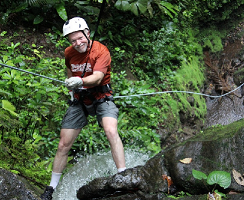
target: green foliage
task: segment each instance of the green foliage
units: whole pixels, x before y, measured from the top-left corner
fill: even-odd
[[[217,30],[217,28],[213,26],[214,27],[208,28],[207,28],[201,31],[201,33],[199,33],[197,37],[199,38],[199,42],[201,42],[202,46],[205,50],[210,50],[210,51],[215,53],[220,51],[224,49],[223,48],[222,39],[226,36],[226,32],[224,31]]]
[[[200,171],[195,170],[193,169],[192,171],[193,177],[199,180],[203,180],[202,179],[204,180],[207,179],[207,175],[204,173]]]
[[[1,147],[3,151],[1,160],[5,168],[17,171],[22,175],[29,177],[33,177],[36,181],[42,183],[47,179],[48,172],[44,167],[47,165],[48,157],[54,156],[57,146],[59,135],[59,131],[56,127],[60,127],[60,122],[66,106],[64,93],[68,92],[64,86],[60,86],[50,80],[24,73],[19,71],[1,67],[0,69],[1,81],[0,79],[1,91],[2,109],[1,121],[0,125],[1,129]],[[22,46],[21,42],[14,44],[12,41],[9,47],[6,42],[11,38],[6,35],[2,39],[2,43],[0,43],[0,62],[32,72],[43,74],[48,74],[48,76],[57,79],[64,76],[63,62],[59,58],[47,59],[33,59],[43,57],[42,52],[38,51],[35,44],[29,47],[28,54],[21,54],[20,50]],[[7,112],[14,114],[11,118]],[[46,140],[52,140],[51,144],[46,142]],[[46,162],[41,160],[46,157]],[[31,61],[32,65],[28,65]]]
[[[210,186],[211,185],[218,184],[219,185],[225,189],[229,187],[231,183],[231,177],[230,173],[223,171],[214,171],[212,172],[208,175],[207,182]]]
[[[197,93],[200,93],[200,89],[203,84],[205,79],[204,74],[203,68],[200,66],[200,63],[197,57],[195,57],[188,63],[183,62],[181,68],[177,70],[175,75],[173,78],[173,83],[175,83],[172,88],[175,90],[180,91],[193,91]],[[179,101],[177,105],[181,111],[187,112],[187,111],[199,118],[204,117],[206,113],[206,108],[205,99],[198,95],[194,94],[192,96],[194,100],[191,104],[188,99],[191,98],[189,94],[182,92],[184,93],[177,93],[177,95],[180,101]]]
[[[153,1],[143,0],[138,0],[134,1],[130,0],[117,0],[115,4],[115,7],[120,10],[125,11],[130,11],[136,15],[137,16],[140,14],[146,14],[146,12],[150,14],[151,18],[152,17],[155,11],[153,9],[153,4],[156,4],[161,11],[161,12],[167,16],[169,16],[173,19],[173,15],[171,14],[177,15],[177,11],[178,11],[177,7],[168,2],[161,1],[157,0]]]
[[[181,192],[177,193],[177,196],[169,195],[167,195],[168,198],[177,199],[183,198],[187,196],[193,196],[191,194],[183,191],[179,191]]]
[[[180,10],[180,13],[179,17],[181,18],[182,22],[183,23],[200,24],[198,25],[203,26],[207,24],[218,22],[225,21],[234,17],[235,18],[239,17],[241,18],[243,6],[244,2],[241,0],[209,0],[201,1],[193,0],[195,1],[189,0],[178,0],[176,4],[177,4]]]
[[[188,61],[189,56],[201,55],[201,47],[194,38],[193,31],[190,29],[186,30],[187,32],[179,29],[175,23],[169,22],[165,22],[162,28],[158,31],[154,31],[151,33],[143,32],[142,39],[138,46],[139,51],[135,55],[135,57],[133,61],[134,65],[132,67],[138,77],[143,79],[149,81],[153,80],[158,82],[157,87],[163,89],[167,88],[167,80],[174,76],[174,72],[180,67],[182,62]],[[146,77],[141,77],[140,74],[142,74]],[[142,71],[144,73],[139,73]]]
[[[231,177],[230,173],[223,171],[212,171],[208,176],[204,173],[200,171],[195,170],[193,169],[192,171],[193,177],[199,180],[207,180],[207,184],[212,185],[217,184],[225,189],[229,187],[231,183]]]
[[[8,111],[9,111],[10,114],[14,116],[18,116],[18,115],[15,111],[16,109],[10,102],[6,100],[2,100],[2,108]]]
[[[2,137],[0,145],[1,154],[0,156],[1,162],[0,166],[15,173],[25,177],[28,177],[41,186],[48,184],[47,180],[49,176],[50,170],[45,170],[45,166],[51,161],[47,160],[42,161],[38,152],[39,149],[37,144],[32,140],[26,140],[24,143],[21,138],[17,137],[13,134],[6,134]]]
[[[8,19],[10,18],[12,14],[20,13],[19,15],[23,14],[22,15],[22,16],[27,22],[32,21],[34,25],[35,24],[40,24],[40,23],[49,19],[49,15],[50,13],[55,14],[51,12],[55,9],[57,14],[62,20],[67,21],[68,18],[65,7],[65,1],[54,1],[46,0],[48,1],[36,0],[24,0],[26,1],[12,2],[6,1],[2,1],[2,8],[4,9],[0,9],[0,12],[4,12],[2,17],[0,20],[3,23],[7,23]],[[7,11],[4,10],[7,9]]]
[[[140,41],[137,41],[137,45],[135,47],[135,53],[128,52],[120,48],[115,48],[112,53],[113,57],[115,71],[120,69],[120,73],[121,77],[125,73],[121,69],[127,69],[128,67],[135,77],[135,80],[145,80],[143,81],[129,81],[114,78],[117,83],[115,91],[120,91],[120,95],[138,94],[138,86],[147,86],[148,90],[143,93],[148,93],[165,90],[200,92],[200,89],[204,82],[204,69],[201,65],[202,48],[198,43],[195,37],[196,33],[191,29],[184,31],[178,28],[176,24],[171,22],[164,22],[164,26],[160,30],[150,33],[143,31]],[[151,96],[127,98],[119,102],[124,108],[126,104],[132,106],[135,114],[138,106],[140,111],[147,110],[147,115],[142,117],[145,119],[150,116],[149,120],[152,125],[155,118],[155,122],[154,125],[149,127],[157,127],[163,124],[168,127],[174,127],[180,123],[180,118],[179,113],[182,112],[196,118],[203,118],[206,113],[205,99],[198,95],[191,95],[184,93],[178,93],[176,94],[164,94]],[[193,103],[188,102],[191,97],[194,99]],[[133,89],[134,85],[136,85],[136,89]],[[131,112],[125,108],[126,112]],[[153,109],[151,106],[148,108],[149,105],[153,105]],[[141,107],[145,105],[145,109]]]

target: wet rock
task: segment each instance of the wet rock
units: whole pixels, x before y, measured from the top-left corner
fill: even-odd
[[[192,174],[193,169],[203,172],[208,175],[211,171],[225,171],[231,173],[234,169],[244,174],[243,168],[244,164],[243,158],[244,150],[244,120],[241,120],[225,126],[219,126],[214,128],[210,128],[183,142],[170,147],[149,160],[145,165],[136,167],[110,177],[93,179],[89,184],[82,186],[77,193],[78,200],[87,200],[99,198],[106,200],[160,200],[165,200],[169,199],[167,196],[169,191],[168,182],[162,179],[162,175],[166,175],[171,177],[173,183],[177,188],[175,195],[179,194],[180,190],[196,196],[187,196],[178,199],[192,200],[206,199],[206,194],[212,191],[214,186],[207,186],[201,181],[194,178]],[[219,187],[214,188],[224,193],[228,193],[230,191],[234,191],[238,193],[244,193],[244,187],[236,183],[232,176],[231,186],[225,190]],[[244,199],[244,194],[237,194],[235,195],[229,195],[227,199]],[[179,161],[185,158],[193,158],[190,163],[183,163]]]
[[[3,200],[39,200],[39,199],[34,193],[34,192],[27,188],[27,186],[21,181],[20,180],[18,176],[6,170],[2,169],[0,169],[0,199]]]
[[[206,120],[204,126],[205,128],[210,127],[216,125],[227,125],[234,122],[244,118],[244,104],[243,106],[244,97],[241,93],[241,89],[239,89],[235,91],[235,93],[230,95],[219,98],[206,98],[207,112]]]
[[[148,161],[144,166],[139,166],[134,168],[128,169],[126,171],[116,174],[111,177],[99,178],[95,179],[87,185],[80,188],[77,193],[77,198],[81,200],[87,200],[100,197],[107,197],[120,196],[128,193],[134,196],[138,196],[141,197],[143,193],[145,198],[145,194],[156,193],[161,192],[159,193],[168,192],[167,182],[162,179],[162,174],[168,174],[168,172],[165,168],[163,163],[164,161],[163,154],[161,153],[156,156]],[[128,196],[126,199],[128,200]]]
[[[217,170],[221,170],[226,171],[231,173],[234,168],[238,171],[243,172],[243,168],[244,164],[243,158],[244,148],[243,150],[244,142],[244,119],[226,126],[219,126],[219,128],[211,128],[200,134],[188,140],[176,147],[166,152],[165,153],[165,162],[172,178],[175,184],[180,186],[184,191],[188,191],[192,194],[207,193],[211,187],[205,187],[202,181],[196,180],[192,175],[192,171],[193,169],[204,172],[207,176],[210,172]],[[237,184],[232,177],[232,182],[228,190],[232,190],[240,192],[244,192],[244,187]],[[184,158],[192,158],[192,162],[189,164],[184,164],[178,161]]]

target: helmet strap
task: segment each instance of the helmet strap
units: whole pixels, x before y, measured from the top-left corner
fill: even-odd
[[[86,38],[88,42],[88,46],[90,47],[90,40],[85,33],[84,30],[81,30],[81,31]]]

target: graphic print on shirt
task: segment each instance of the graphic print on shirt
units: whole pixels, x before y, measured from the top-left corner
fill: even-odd
[[[71,71],[74,72],[79,72],[79,71],[83,72],[86,65],[86,63],[82,63],[84,64],[71,64]],[[89,63],[87,63],[86,72],[92,72],[91,64]]]

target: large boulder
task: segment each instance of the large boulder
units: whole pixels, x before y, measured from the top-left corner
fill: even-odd
[[[100,178],[95,179],[91,182],[83,186],[78,190],[77,195],[78,199],[82,200],[86,200],[98,198],[102,198],[108,200],[128,200],[133,199],[148,200],[152,199],[157,200],[167,199],[167,194],[176,192],[177,191],[183,191],[193,195],[206,194],[212,191],[212,187],[208,186],[207,189],[203,182],[195,179],[192,174],[193,169],[206,173],[207,175],[213,171],[225,171],[231,173],[233,169],[244,174],[243,166],[244,142],[244,120],[241,120],[228,125],[210,128],[189,139],[184,142],[171,147],[161,152],[151,159],[143,166],[136,167],[114,175],[110,177]],[[236,183],[232,175],[232,179],[230,187],[224,190],[223,188],[216,188],[227,194],[230,191],[234,191],[238,193],[244,193],[244,187]],[[173,184],[170,189],[168,187],[168,182],[162,178],[162,174],[172,178]],[[237,195],[229,195],[228,199],[244,199],[243,195],[239,194]],[[185,158],[190,158],[193,160],[188,163],[179,162]],[[206,196],[200,196],[194,199],[206,198]],[[191,199],[192,197],[185,198]]]
[[[204,127],[209,127],[219,125],[227,125],[236,121],[240,120],[244,118],[244,108],[243,104],[244,98],[242,89],[238,89],[230,95],[219,98],[211,98],[207,97],[206,100],[207,110],[206,121],[205,119]]]
[[[126,171],[116,174],[112,177],[100,178],[95,179],[87,185],[81,187],[77,193],[78,199],[83,200],[87,200],[95,198],[104,197],[113,197],[118,196],[125,195],[127,200],[132,199],[137,196],[147,196],[149,200],[151,196],[146,194],[155,193],[162,193],[167,192],[168,187],[166,182],[162,181],[162,174],[168,174],[167,170],[164,166],[164,160],[161,153],[153,158],[155,159],[151,159],[143,166],[139,166],[134,168],[128,169]],[[129,193],[129,195],[125,194]]]
[[[28,187],[24,182],[19,179],[22,179],[15,174],[14,174],[4,169],[1,169],[0,167],[0,199],[3,200],[38,200],[41,198],[38,198],[36,194],[31,190]]]
[[[208,192],[202,181],[197,180],[193,178],[192,173],[193,169],[203,172],[208,175],[211,171],[226,171],[232,173],[233,168],[234,169],[241,172],[244,172],[244,163],[243,159],[244,149],[244,120],[242,120],[226,126],[220,126],[213,128],[211,128],[204,132],[182,143],[176,147],[172,148],[165,153],[165,159],[166,167],[169,171],[169,173],[176,184],[184,190],[193,194]],[[244,187],[239,185],[232,179],[232,182],[228,190],[234,190],[240,192],[244,192]],[[178,161],[185,158],[192,158],[192,162],[188,164],[182,163]]]

